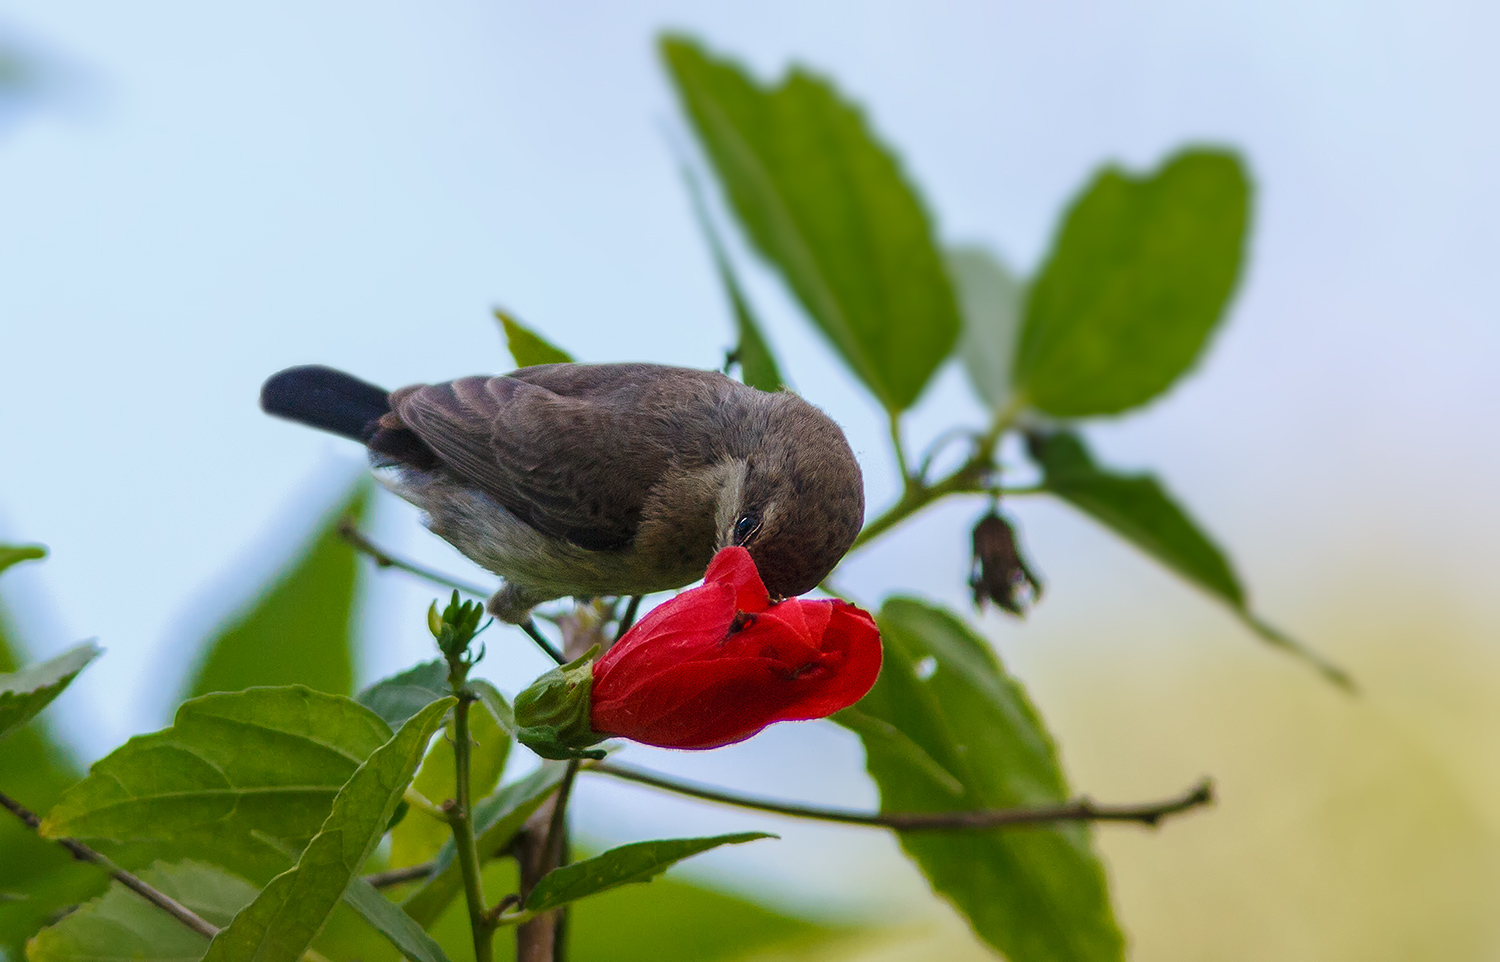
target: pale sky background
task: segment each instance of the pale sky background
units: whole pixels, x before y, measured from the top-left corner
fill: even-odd
[[[87,758],[162,723],[193,638],[237,604],[362,463],[353,446],[262,416],[254,402],[263,377],[291,363],[328,362],[390,387],[510,367],[489,310],[503,304],[583,359],[718,364],[730,324],[669,145],[684,130],[651,43],[662,27],[684,28],[770,77],[795,58],[823,71],[860,102],[920,188],[946,242],[982,242],[1025,271],[1044,253],[1060,209],[1103,161],[1148,167],[1185,142],[1225,143],[1242,150],[1257,184],[1250,260],[1230,321],[1200,369],[1160,405],[1088,432],[1112,464],[1155,469],[1231,552],[1265,615],[1372,679],[1384,664],[1351,625],[1414,624],[1387,643],[1412,654],[1434,642],[1399,610],[1457,619],[1494,648],[1500,535],[1494,417],[1500,397],[1500,239],[1499,8],[1487,3],[762,3],[128,4],[14,0],[0,16],[0,38],[50,64],[50,92],[0,127],[0,538],[46,542],[53,558],[7,574],[5,592],[38,655],[96,636],[109,654],[77,682],[55,715]],[[1215,768],[1214,755],[1136,743],[1142,779],[1091,762],[1117,729],[1074,680],[1112,664],[1110,693],[1123,714],[1162,709],[1156,682],[1185,663],[1243,666],[1316,703],[1343,704],[1308,673],[1237,629],[1216,608],[1062,507],[1016,506],[1050,594],[1025,626],[990,615],[983,624],[1058,728],[1065,756],[1106,781],[1077,786],[1097,794],[1168,795]],[[631,749],[638,761],[750,789],[855,805],[873,803],[854,741],[825,725],[781,728],[730,750],[692,756]],[[790,380],[843,424],[864,464],[874,508],[894,490],[882,423],[769,275],[741,260]],[[787,838],[705,858],[706,865],[774,881],[784,896],[896,874],[884,897],[921,889],[884,839],[766,821]],[[851,563],[841,580],[865,599],[899,586],[966,607],[967,530],[982,506],[957,501]],[[592,784],[580,796],[587,824],[613,838],[761,823]],[[393,576],[376,578],[366,680],[427,657],[421,616],[432,591]],[[982,413],[951,365],[908,424],[915,442]],[[381,504],[377,529],[394,548],[474,576],[394,501]],[[512,692],[543,666],[517,639],[491,640],[487,671]]]

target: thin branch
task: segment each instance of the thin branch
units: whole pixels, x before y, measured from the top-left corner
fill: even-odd
[[[525,622],[520,623],[518,627],[522,629],[536,645],[558,665],[563,665],[567,663],[567,659],[541,632],[532,619],[528,618]]]
[[[942,480],[930,485],[914,482],[909,483],[896,504],[866,524],[849,550],[851,554],[932,503],[953,494],[985,493],[990,489],[984,484],[983,477],[989,465],[975,456]]]
[[[1165,818],[1213,803],[1212,783],[1208,778],[1178,797],[1158,802],[1129,805],[1101,805],[1087,798],[1047,806],[955,812],[867,813],[843,809],[793,804],[744,796],[608,762],[589,763],[588,770],[691,797],[791,817],[904,831],[983,829],[1015,825],[1084,821],[1135,822],[1153,827]]]
[[[635,595],[630,598],[624,613],[619,621],[614,641],[619,641],[624,635],[635,623],[643,597],[642,595]]]
[[[403,794],[403,799],[409,807],[433,819],[444,823],[448,823],[448,816],[441,807],[425,797],[413,787],[409,785]]]
[[[199,934],[212,940],[221,930],[179,902],[130,873],[118,867],[105,856],[77,840],[63,838],[54,840],[70,852],[76,860],[98,865],[113,878]],[[39,834],[40,820],[38,816],[10,797],[0,791],[0,805],[9,810],[33,831]]]
[[[401,868],[392,869],[364,876],[364,881],[377,888],[384,888],[427,878],[436,870],[436,864],[433,860],[423,863]]]
[[[471,754],[472,742],[468,722],[469,709],[474,699],[464,688],[469,665],[460,658],[451,658],[450,663],[450,686],[460,697],[453,710],[453,741],[455,764],[455,798],[448,810],[457,857],[464,883],[465,897],[470,920],[476,962],[489,962],[493,959],[492,930],[486,923],[485,916],[487,905],[482,889],[481,869],[472,822],[471,793]]]
[[[481,599],[487,598],[493,593],[482,587],[454,578],[436,570],[402,559],[387,552],[368,539],[349,518],[342,518],[337,527],[341,537],[354,548],[370,557],[379,567],[398,569],[438,585]],[[529,620],[518,626],[548,655],[559,664],[565,663],[555,648],[540,632],[533,621]]]
[[[980,436],[979,432],[969,427],[960,426],[948,430],[942,433],[935,438],[924,453],[915,474],[915,479],[918,483],[925,484],[932,465],[938,456],[952,441],[967,437],[978,443]]]
[[[519,865],[519,888],[517,905],[522,905],[540,879],[560,864],[566,855],[567,807],[578,768],[578,762],[571,762],[556,794],[530,817],[512,847]],[[516,962],[558,962],[564,951],[566,907],[539,913],[524,911],[506,911],[510,906],[501,906],[489,918],[495,926],[516,926]],[[606,640],[604,613],[597,607],[590,613],[581,606],[573,615],[560,618],[564,657],[578,658],[596,644]]]
[[[976,438],[975,449],[967,460],[946,477],[929,485],[923,477],[908,475],[899,444],[899,426],[893,416],[891,422],[893,444],[897,444],[898,460],[903,476],[903,489],[896,503],[864,526],[848,553],[853,553],[932,503],[952,494],[987,493],[993,485],[986,485],[986,476],[993,472],[995,452],[1004,433],[1013,426],[1026,404],[1025,398],[1018,395],[996,413],[988,429]]]
[[[360,532],[352,520],[346,517],[339,521],[338,530],[341,537],[356,550],[369,556],[381,568],[395,568],[438,585],[481,599],[487,599],[493,592],[482,587],[454,578],[443,573],[394,556],[377,546]]]
[[[566,821],[566,811],[572,789],[580,764],[578,760],[568,761],[568,766],[559,787],[549,825],[544,853],[544,864],[549,871],[561,865],[564,852],[567,828]]]
[[[910,490],[914,484],[920,484],[920,478],[913,476],[910,472],[902,439],[897,412],[891,411],[888,417],[889,434],[898,472],[900,476],[903,490]]]

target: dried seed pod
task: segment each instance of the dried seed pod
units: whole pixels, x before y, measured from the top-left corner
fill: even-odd
[[[970,582],[976,605],[982,607],[987,600],[1015,615],[1024,616],[1026,610],[1040,598],[1044,585],[1021,556],[1014,529],[1006,519],[993,510],[977,522],[972,534],[973,558]]]

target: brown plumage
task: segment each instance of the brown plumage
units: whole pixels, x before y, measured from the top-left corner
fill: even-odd
[[[329,368],[294,368],[271,377],[261,392],[265,410],[366,442],[387,486],[425,511],[430,528],[507,581],[490,608],[508,620],[521,620],[533,604],[564,595],[634,594],[676,588],[701,576],[715,549],[733,543],[746,545],[774,596],[796,596],[818,585],[848,549],[863,522],[861,473],[841,430],[819,410],[791,393],[763,393],[716,373],[647,364],[554,364],[525,368],[507,375],[408,387],[389,393]]]

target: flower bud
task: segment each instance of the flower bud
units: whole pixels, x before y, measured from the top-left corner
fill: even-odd
[[[476,602],[460,602],[459,591],[455,590],[448,605],[439,616],[435,601],[430,606],[427,616],[429,629],[445,657],[452,659],[463,656],[470,642],[480,630],[479,623],[484,613],[483,605]],[[472,663],[478,661],[476,657],[468,660]]]
[[[1007,520],[992,510],[978,522],[972,533],[973,561],[970,582],[976,606],[982,606],[987,599],[1014,615],[1020,616],[1042,595],[1043,585],[1021,556],[1013,528]]]
[[[593,661],[601,648],[596,645],[579,659],[549,671],[516,696],[514,708],[518,740],[543,757],[552,759],[603,758],[603,750],[584,750],[606,737],[595,732],[590,725]]]

